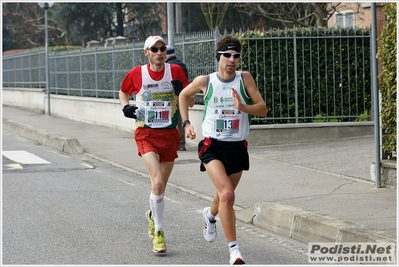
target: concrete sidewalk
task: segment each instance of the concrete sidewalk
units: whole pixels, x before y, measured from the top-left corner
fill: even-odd
[[[360,137],[328,141],[264,147],[250,146],[250,170],[245,172],[236,192],[236,203],[237,219],[292,238],[302,242],[373,242],[380,241],[396,243],[397,221],[397,189],[377,188],[370,180],[370,165],[375,159],[374,136]],[[19,135],[66,153],[81,153],[143,175],[148,176],[142,160],[138,156],[132,133],[112,129],[10,107],[3,106],[3,130]],[[199,171],[199,161],[197,155],[197,146],[188,146],[186,151],[180,153],[168,184],[195,195],[211,200],[214,194],[214,187],[207,175]]]

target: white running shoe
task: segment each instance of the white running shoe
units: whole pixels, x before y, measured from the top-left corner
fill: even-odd
[[[240,250],[238,246],[234,246],[236,247],[230,248],[230,265],[232,265],[245,264],[245,263],[241,254]]]
[[[216,238],[217,234],[216,227],[216,220],[211,221],[209,220],[208,219],[206,215],[208,209],[210,209],[211,208],[207,207],[203,209],[203,215],[205,222],[203,233],[205,240],[209,242],[213,242]]]

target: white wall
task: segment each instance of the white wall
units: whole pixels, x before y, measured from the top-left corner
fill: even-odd
[[[45,94],[45,89],[29,88],[2,88],[2,104],[13,106],[19,106],[28,109],[34,110],[38,112],[44,112],[45,100],[44,96]]]
[[[373,135],[374,131],[374,124],[371,120],[370,122],[336,123],[319,123],[256,125],[251,125],[248,141],[251,145],[274,145],[309,141],[334,139],[366,135]],[[135,120],[124,117],[119,99],[109,99],[55,95],[51,95],[50,111],[51,115],[81,122],[103,126],[128,132],[132,132],[135,128]],[[8,105],[47,113],[47,95],[45,91],[41,89],[3,88],[2,93],[2,99],[3,105]],[[199,141],[203,139],[201,128],[203,109],[203,105],[196,105],[189,110],[189,118],[197,133],[197,138],[194,140],[186,139],[187,144],[196,145]],[[131,100],[131,105],[135,102]]]

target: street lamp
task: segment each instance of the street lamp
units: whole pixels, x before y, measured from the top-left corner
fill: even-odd
[[[46,81],[47,97],[48,109],[48,113],[49,117],[51,115],[50,108],[50,79],[49,64],[48,41],[48,25],[47,10],[51,7],[53,6],[54,2],[38,2],[39,6],[45,10],[45,54],[46,74]]]

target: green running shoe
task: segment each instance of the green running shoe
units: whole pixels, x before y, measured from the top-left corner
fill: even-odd
[[[154,235],[153,244],[153,252],[157,254],[166,254],[166,245],[165,241],[164,232],[163,231],[159,231]]]
[[[155,225],[154,221],[151,217],[151,210],[148,210],[146,213],[146,217],[149,224],[149,229],[148,234],[151,239],[154,239]]]

